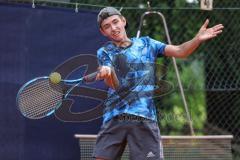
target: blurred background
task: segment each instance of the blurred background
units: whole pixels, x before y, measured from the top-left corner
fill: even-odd
[[[151,9],[147,4],[146,0],[65,0],[48,1],[42,0],[4,0],[0,5],[15,6],[21,5],[31,8],[33,12],[37,12],[39,8],[44,8],[46,11],[56,9],[63,9],[74,14],[79,14],[80,11],[92,11],[96,17],[98,11],[105,6],[112,6],[122,10],[122,14],[126,17],[129,24],[127,31],[130,37],[136,36],[141,16],[145,11],[150,10],[159,11],[163,13],[166,19],[171,39],[173,44],[179,44],[193,38],[201,26],[207,18],[210,20],[209,27],[221,22],[225,27],[223,33],[215,39],[208,41],[203,44],[187,59],[177,61],[182,82],[194,128],[196,135],[233,135],[232,148],[234,159],[240,159],[240,57],[239,48],[240,30],[240,0],[213,0],[213,11],[200,10],[200,0],[154,0],[150,1]],[[158,108],[159,124],[162,135],[189,135],[190,133],[185,110],[178,86],[175,73],[171,59],[167,58],[160,58],[157,62],[167,67],[167,70],[158,69],[158,74],[163,74],[162,79],[171,82],[175,88],[171,92],[166,95],[156,98],[155,99]],[[162,21],[157,15],[148,15],[143,22],[141,36],[149,36],[160,41],[167,43]],[[42,30],[40,27],[35,30]],[[99,45],[94,47],[100,47],[100,41]],[[0,21],[3,21],[2,16]]]

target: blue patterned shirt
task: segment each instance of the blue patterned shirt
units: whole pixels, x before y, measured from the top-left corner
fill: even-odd
[[[155,40],[148,37],[142,37],[140,38],[131,38],[132,43],[129,47],[125,48],[115,46],[111,41],[98,50],[97,54],[98,60],[100,66],[108,66],[113,67],[115,71],[119,81],[119,88],[116,90],[109,88],[108,93],[108,97],[105,102],[105,106],[103,118],[103,122],[106,122],[115,116],[125,113],[134,115],[157,121],[156,108],[152,97],[155,87],[155,65],[156,58],[163,55],[166,44],[160,42]]]

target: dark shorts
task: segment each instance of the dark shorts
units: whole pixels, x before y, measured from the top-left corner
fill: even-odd
[[[130,160],[163,160],[163,152],[161,140],[160,131],[157,122],[154,121],[135,118],[125,119],[119,119],[119,117],[115,117],[106,123],[102,125],[101,129],[97,137],[95,149],[93,155],[95,157],[101,158],[109,160],[119,160],[125,148],[127,143],[129,148],[130,154]]]

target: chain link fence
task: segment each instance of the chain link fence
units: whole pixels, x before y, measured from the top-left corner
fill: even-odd
[[[206,11],[200,10],[199,0],[170,0],[150,1],[151,9],[147,4],[147,0],[121,0],[117,1],[113,0],[103,0],[99,1],[89,0],[83,0],[73,1],[69,0],[49,1],[40,1],[36,0],[20,1],[5,1],[11,3],[33,3],[36,7],[42,5],[54,7],[62,7],[72,9],[76,11],[82,9],[99,10],[105,6],[113,6],[122,10],[123,15],[127,18],[129,25],[127,33],[130,37],[136,36],[141,14],[149,9],[161,12],[165,15],[171,39],[173,44],[180,44],[188,40],[192,39],[207,18],[210,20],[209,27],[221,22],[225,27],[223,33],[215,39],[207,41],[198,48],[189,58],[177,61],[182,82],[196,135],[223,135],[230,134],[234,135],[233,146],[234,159],[240,159],[240,69],[240,61],[238,45],[240,37],[240,18],[240,1],[236,0],[214,0],[213,11]],[[159,97],[155,99],[158,108],[159,124],[163,135],[183,135],[190,134],[189,128],[174,69],[170,58],[162,58],[157,61],[167,68],[167,70],[158,69],[158,74],[162,74],[161,78],[170,82],[174,86],[172,91],[166,95]],[[153,38],[167,43],[162,21],[157,15],[148,15],[143,22],[142,37],[147,35]]]

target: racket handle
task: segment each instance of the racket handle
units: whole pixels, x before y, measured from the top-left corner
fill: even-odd
[[[100,71],[96,71],[96,72],[89,74],[83,77],[83,81],[86,82],[92,82],[96,80],[96,77],[99,72]]]

